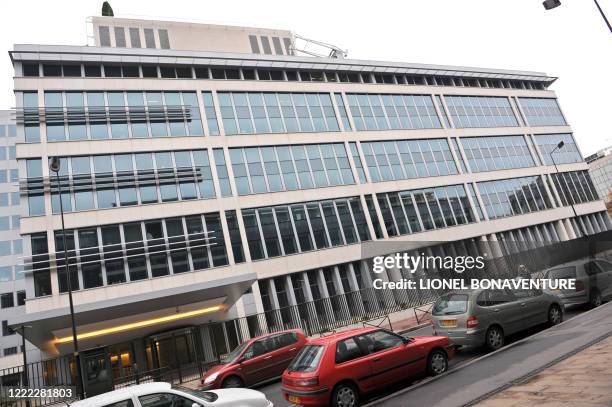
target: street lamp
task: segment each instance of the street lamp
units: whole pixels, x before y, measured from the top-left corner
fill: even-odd
[[[20,326],[21,332],[22,342],[22,346],[23,370],[23,388],[28,388],[29,384],[28,370],[27,359],[26,345],[25,334],[25,329],[30,328],[32,326],[22,325]],[[25,403],[26,407],[30,407],[30,400],[26,397]]]
[[[554,157],[553,153],[557,150],[559,150],[565,146],[564,141],[560,141],[555,148],[551,150],[549,154],[552,162],[555,168],[555,172],[559,174],[559,171],[556,163]],[[573,201],[574,201],[574,197],[571,197],[571,201],[570,205],[572,209],[574,216],[579,227],[580,231],[583,236],[587,236],[580,220],[575,209]]]
[[[67,281],[69,304],[72,328],[73,350],[74,359],[77,369],[77,391],[79,398],[83,398],[84,394],[84,382],[82,379],[82,371],[80,361],[78,342],[76,328],[72,291],[71,283],[71,279],[68,262],[68,255],[66,239],[66,234],[64,218],[63,204],[61,183],[59,175],[59,172],[61,168],[61,162],[59,157],[52,157],[51,162],[49,167],[51,171],[55,173],[57,184],[59,197],[62,233],[62,238],[64,253],[65,270]]]
[[[562,4],[560,0],[545,0],[542,4],[546,10],[550,10],[558,7]],[[597,0],[594,0],[596,6],[599,12],[604,20],[610,31],[612,34],[612,26],[608,20],[604,12],[600,6]]]

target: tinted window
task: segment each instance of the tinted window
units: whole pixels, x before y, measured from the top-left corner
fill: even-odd
[[[288,371],[301,372],[314,372],[318,367],[324,352],[324,347],[320,345],[306,345],[298,354],[293,360],[287,369]]]
[[[117,402],[110,404],[105,405],[104,407],[133,407],[133,403],[131,399],[127,399],[129,400],[125,400]]]
[[[258,340],[252,343],[251,345],[243,355],[244,359],[249,359],[257,357],[264,354],[268,352],[265,341],[265,339],[261,339],[263,340]]]
[[[445,294],[437,301],[433,309],[432,314],[435,315],[448,315],[461,314],[467,312],[468,299],[468,295],[464,294]]]
[[[595,262],[592,261],[584,264],[584,269],[586,273],[590,276],[598,274],[602,271],[601,270],[595,263]]]
[[[576,267],[574,266],[570,266],[572,267],[567,267],[554,269],[550,270],[547,272],[548,278],[553,279],[563,279],[576,278]]]
[[[279,335],[278,340],[279,344],[279,348],[291,345],[297,342],[298,338],[296,333],[292,332],[293,333],[287,333]]]
[[[372,332],[362,336],[366,339],[368,350],[372,353],[399,346],[404,343],[403,339],[400,336],[381,330],[379,331]]]
[[[540,294],[536,290],[524,289],[518,289],[512,291],[514,296],[518,299],[528,299],[526,298],[534,297]]]
[[[155,394],[141,396],[139,398],[140,404],[144,407],[191,407],[194,402],[191,400],[173,393],[159,393]]]
[[[598,260],[594,262],[605,272],[609,272],[612,271],[612,264],[606,261],[605,261]]]
[[[336,352],[335,359],[336,363],[341,363],[349,361],[357,358],[363,355],[362,351],[357,343],[354,338],[350,338],[343,341],[338,342],[336,346]]]
[[[508,290],[489,290],[488,293],[487,304],[491,306],[492,305],[497,305],[513,301],[516,299],[512,293]]]

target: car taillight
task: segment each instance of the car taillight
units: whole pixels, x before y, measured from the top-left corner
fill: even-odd
[[[295,377],[290,379],[288,384],[298,387],[307,387],[316,386],[319,384],[318,377],[313,377],[295,378]]]
[[[575,283],[575,291],[583,291],[585,288],[584,282],[582,281],[576,280]]]
[[[479,324],[479,323],[478,319],[474,316],[470,316],[467,320],[467,328],[473,328],[478,326]]]

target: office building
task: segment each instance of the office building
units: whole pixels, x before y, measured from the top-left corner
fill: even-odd
[[[611,202],[612,198],[610,195],[612,192],[612,146],[599,151],[592,155],[586,157],[585,160],[588,164],[592,180],[599,195],[607,204]]]
[[[25,282],[23,268],[23,261],[24,253],[21,237],[19,233],[20,223],[20,207],[19,176],[16,155],[17,130],[15,122],[15,111],[0,111],[0,313],[1,317],[0,354],[0,369],[12,367],[21,364],[23,359],[22,350],[22,337],[8,326],[9,319],[25,313]],[[35,347],[27,342],[28,355],[31,361],[40,360],[40,351]]]
[[[460,255],[474,242],[520,241],[524,244],[547,244],[605,231],[611,226],[551,85],[557,78],[535,72],[347,59],[335,51],[332,57],[305,56],[297,51],[296,38],[290,31],[105,17],[91,19],[95,46],[15,45],[10,54],[14,67],[19,133],[25,140],[16,147],[22,186],[21,234],[32,257],[26,261],[26,314],[9,320],[9,325],[30,324],[26,337],[49,355],[70,355],[72,347],[64,253],[66,247],[85,376],[97,377],[95,368],[112,370],[99,389],[133,373],[135,362],[142,371],[216,358],[246,338],[262,332],[298,326],[314,333],[338,323],[348,324],[411,304],[403,299],[372,292],[368,262],[361,259],[365,242],[446,242],[425,251]],[[49,158],[62,157],[58,176],[49,171]],[[61,233],[60,202],[65,213],[66,237]],[[401,279],[401,273],[387,273],[384,279]]]

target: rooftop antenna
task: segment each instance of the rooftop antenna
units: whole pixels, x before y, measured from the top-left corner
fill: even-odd
[[[306,38],[298,34],[294,33],[293,51],[316,57],[326,57],[330,58],[343,59],[348,56],[348,50],[344,50],[334,45],[320,41]],[[324,49],[320,52],[306,49],[310,45],[315,45]],[[298,46],[296,42],[298,39],[304,42],[303,46]],[[323,53],[322,52],[326,52],[327,49],[327,54]]]
[[[102,16],[113,17],[114,17],[114,13],[113,10],[108,1],[104,1],[102,7],[102,11],[101,9]]]

